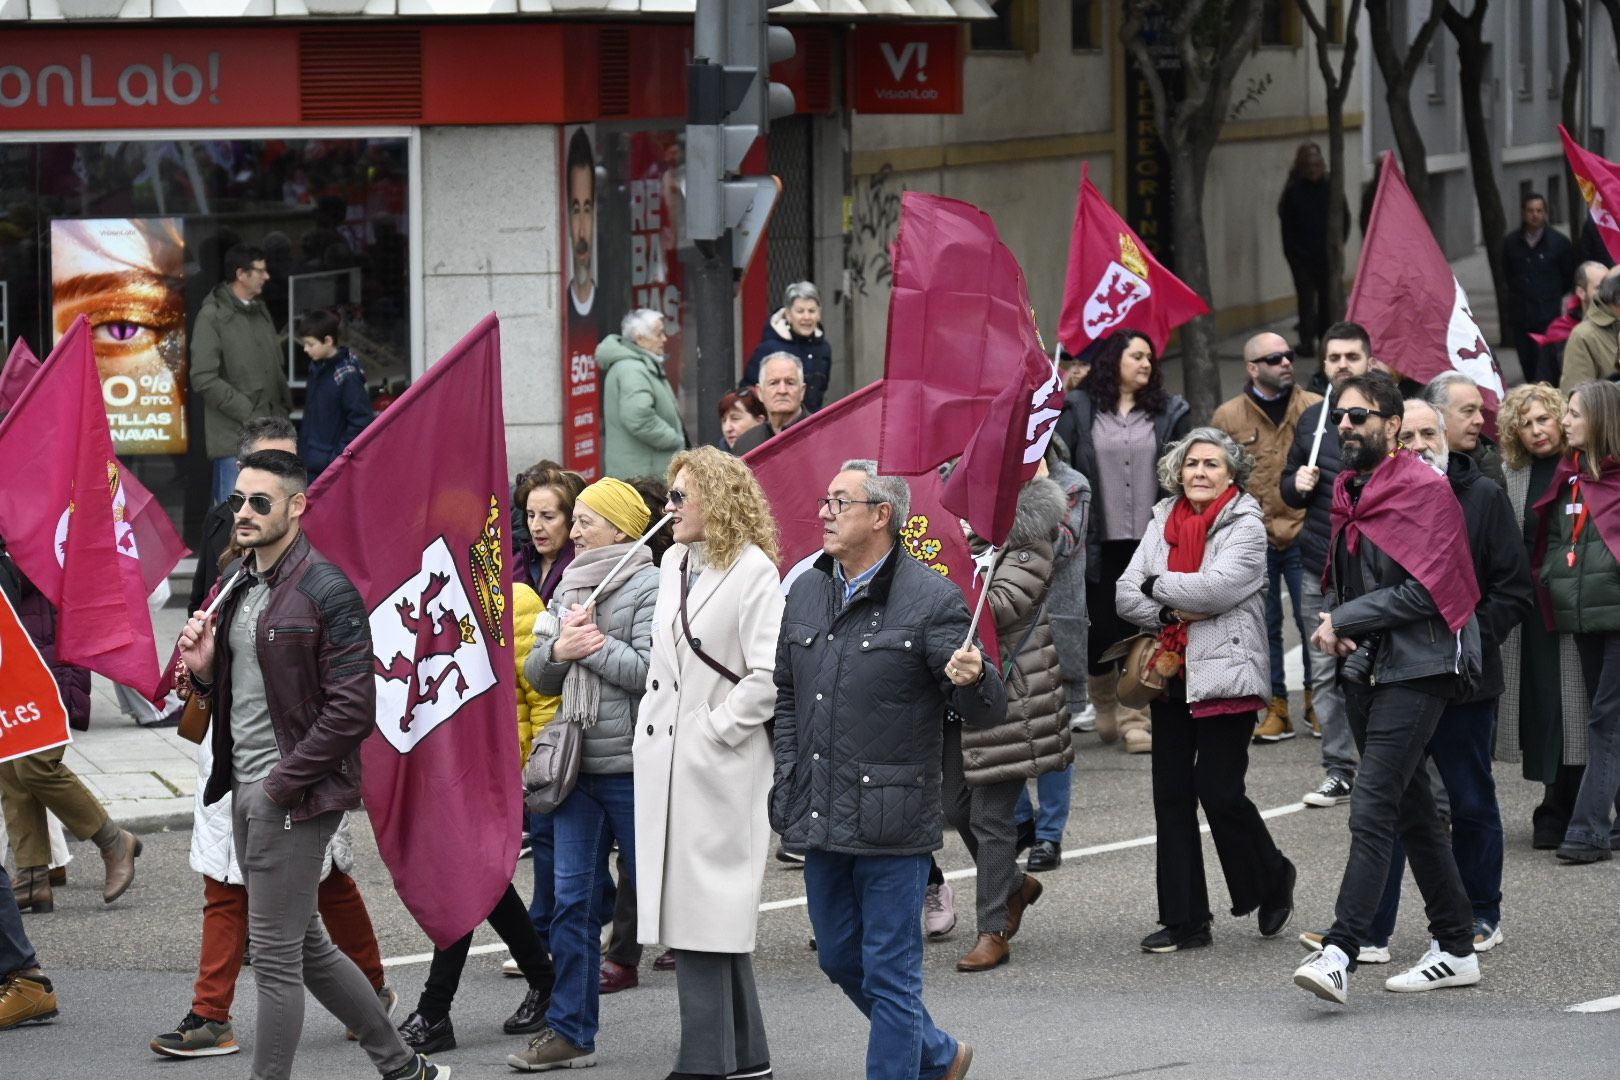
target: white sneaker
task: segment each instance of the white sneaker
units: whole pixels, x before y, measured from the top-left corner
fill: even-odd
[[[1430,948],[1413,968],[1387,979],[1385,985],[1387,990],[1395,992],[1421,992],[1441,988],[1476,985],[1480,980],[1480,970],[1477,956],[1471,954],[1465,957],[1454,956],[1441,949],[1437,941],[1431,941]]]
[[[522,977],[523,973],[515,959],[508,959],[501,964],[501,971],[503,976],[512,977]]]
[[[1089,702],[1083,709],[1072,715],[1070,728],[1073,733],[1088,733],[1096,730],[1096,707]]]
[[[956,923],[952,890],[948,882],[937,885],[929,885],[925,895],[924,924],[927,937],[931,939],[943,938],[951,932]]]
[[[1475,931],[1474,940],[1474,950],[1476,954],[1487,952],[1504,941],[1504,936],[1499,924],[1493,925],[1483,920],[1476,919],[1474,926]]]
[[[1330,945],[1316,953],[1303,965],[1298,968],[1293,976],[1295,984],[1325,1000],[1344,1005],[1347,998],[1348,958],[1338,946]]]
[[[1359,949],[1357,959],[1358,964],[1388,964],[1391,960],[1391,955],[1387,946],[1362,945]],[[1300,943],[1308,952],[1314,952],[1323,948],[1324,934],[1312,932],[1303,932],[1297,936]]]

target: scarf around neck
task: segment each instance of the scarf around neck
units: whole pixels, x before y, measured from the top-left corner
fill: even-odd
[[[629,543],[620,543],[577,553],[557,584],[550,606],[536,618],[534,648],[550,649],[562,632],[562,618],[574,605],[583,603],[592,591],[603,582],[628,547]],[[582,662],[571,662],[564,680],[557,720],[576,722],[587,728],[594,726],[598,718],[600,702],[600,677]],[[645,545],[640,545],[598,596],[598,606],[644,568],[653,565],[651,553]]]
[[[1177,573],[1196,573],[1201,569],[1206,553],[1209,534],[1224,508],[1241,494],[1238,484],[1232,484],[1200,512],[1184,495],[1177,498],[1168,516],[1163,529],[1164,540],[1168,547],[1167,571]],[[1177,621],[1169,624],[1160,631],[1159,640],[1165,652],[1184,658],[1188,643],[1188,623]]]

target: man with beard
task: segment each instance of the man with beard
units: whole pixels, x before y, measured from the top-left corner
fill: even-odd
[[[1282,499],[1290,507],[1306,509],[1305,523],[1297,541],[1304,572],[1302,580],[1306,627],[1315,627],[1324,608],[1321,584],[1327,559],[1333,485],[1341,467],[1338,431],[1321,416],[1334,402],[1330,399],[1308,407],[1299,420],[1279,485]],[[1303,649],[1317,722],[1311,732],[1322,740],[1323,781],[1302,800],[1310,806],[1331,807],[1349,800],[1359,760],[1345,715],[1335,658],[1311,645],[1308,634]],[[1332,397],[1349,378],[1366,375],[1374,361],[1369,334],[1360,324],[1339,321],[1325,332],[1322,344],[1322,372]]]
[[[596,285],[593,272],[592,257],[595,235],[595,167],[590,139],[584,128],[576,128],[569,141],[566,163],[568,224],[572,266],[568,291],[573,312],[576,316],[588,316],[592,310]]]
[[[1303,606],[1303,565],[1297,540],[1306,516],[1304,508],[1291,506],[1282,499],[1279,479],[1305,410],[1323,399],[1295,385],[1293,351],[1282,336],[1268,332],[1251,337],[1243,349],[1249,381],[1239,394],[1221,405],[1212,418],[1212,425],[1228,434],[1254,458],[1249,486],[1261,501],[1268,533],[1266,618],[1270,650],[1271,694],[1268,712],[1254,733],[1256,742],[1278,742],[1296,735],[1290,716],[1283,653],[1282,585],[1286,581],[1294,619],[1302,642],[1311,636]],[[1307,723],[1315,728],[1311,673],[1307,666],[1304,681],[1304,710]]]
[[[252,1075],[258,1080],[289,1080],[303,1024],[305,987],[352,1031],[384,1080],[439,1080],[450,1072],[411,1052],[394,1029],[383,1003],[355,963],[335,948],[317,914],[317,896],[324,853],[345,811],[360,807],[359,748],[374,727],[375,691],[369,615],[357,590],[344,573],[313,549],[300,528],[306,505],[307,469],[295,454],[268,449],[244,456],[231,498],[235,543],[246,552],[221,586],[225,598],[214,617],[196,611],[180,637],[180,651],[195,693],[210,702],[213,767],[204,791],[205,806],[232,795],[234,848],[248,894],[248,920],[259,999]]]
[[[1294,973],[1295,984],[1328,1001],[1343,1004],[1361,944],[1369,939],[1397,835],[1404,846],[1430,918],[1431,946],[1416,966],[1385,981],[1389,991],[1415,991],[1478,983],[1472,912],[1423,768],[1426,749],[1447,704],[1480,684],[1480,631],[1473,612],[1481,595],[1469,557],[1463,513],[1442,475],[1396,441],[1404,408],[1399,390],[1389,378],[1374,374],[1345,381],[1332,408],[1345,466],[1334,484],[1329,562],[1330,605],[1313,637],[1318,647],[1341,658],[1347,713],[1363,763],[1351,800],[1351,846],[1335,909],[1335,921],[1313,956]]]

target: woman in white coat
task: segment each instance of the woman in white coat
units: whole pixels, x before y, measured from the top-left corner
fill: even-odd
[[[762,883],[771,837],[765,806],[774,767],[767,721],[773,716],[775,651],[783,608],[774,522],[762,492],[748,467],[717,448],[703,447],[678,454],[671,463],[669,501],[676,544],[662,561],[647,685],[635,731],[634,756],[639,941],[664,944],[675,952],[682,1035],[673,1079],[769,1076],[769,1055],[751,966]]]

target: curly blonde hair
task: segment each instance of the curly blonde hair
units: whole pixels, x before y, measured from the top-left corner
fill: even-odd
[[[779,561],[777,528],[766,499],[751,469],[740,460],[715,447],[705,446],[684,451],[673,457],[667,474],[668,482],[673,487],[677,476],[684,468],[705,510],[707,521],[705,540],[708,564],[723,570],[734,564],[746,546],[751,543],[760,548],[773,564]]]
[[[1498,412],[1497,425],[1501,450],[1507,467],[1516,470],[1524,468],[1530,463],[1530,456],[1518,434],[1525,421],[1531,405],[1538,404],[1544,407],[1556,421],[1561,421],[1567,410],[1567,401],[1561,392],[1546,382],[1517,386],[1503,398]],[[1563,436],[1560,422],[1557,438],[1562,444]]]

